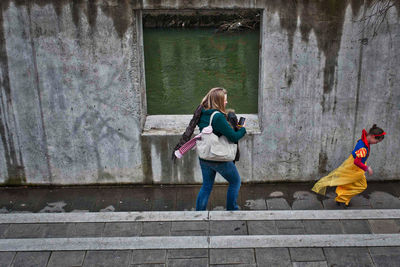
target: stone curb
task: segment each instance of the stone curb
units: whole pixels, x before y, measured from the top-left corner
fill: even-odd
[[[0,224],[42,223],[61,223],[74,222],[78,223],[89,222],[129,222],[184,221],[249,221],[268,220],[272,221],[277,220],[352,220],[375,219],[400,219],[400,209],[369,209],[367,210],[301,210],[259,211],[206,211],[200,212],[192,211],[140,212],[100,212],[78,213],[24,213],[0,214]]]
[[[209,220],[214,221],[227,220],[231,221],[240,220],[246,221],[259,220],[269,220],[273,221],[278,220],[347,220],[378,219],[395,219],[400,218],[400,209],[367,209],[357,210],[289,210],[267,211],[215,211],[209,211]]]
[[[74,238],[50,238],[28,239],[0,239],[0,251],[58,251],[101,250],[124,250],[147,249],[210,249],[233,248],[264,248],[279,247],[284,248],[297,247],[379,247],[400,246],[400,234],[349,234],[345,235],[269,235],[247,236],[192,236],[170,237],[130,237]]]

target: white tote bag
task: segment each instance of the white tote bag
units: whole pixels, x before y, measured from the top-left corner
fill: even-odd
[[[235,158],[237,150],[237,144],[232,143],[223,135],[219,137],[213,133],[213,130],[211,125],[214,115],[219,112],[215,110],[212,114],[210,118],[210,122],[208,126],[204,128],[201,133],[201,140],[197,140],[196,145],[196,149],[200,158],[205,160],[216,161],[233,161]]]

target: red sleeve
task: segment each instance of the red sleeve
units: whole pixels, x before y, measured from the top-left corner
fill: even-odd
[[[361,162],[361,158],[357,157],[354,159],[354,164],[360,168],[365,171],[367,171],[368,168],[369,167]]]

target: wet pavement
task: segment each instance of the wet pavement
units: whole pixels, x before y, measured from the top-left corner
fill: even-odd
[[[210,197],[208,211],[200,212],[193,211],[199,186],[99,186],[77,187],[0,187],[0,262],[0,266],[127,266],[131,267],[191,266],[250,266],[254,267],[269,266],[400,266],[400,182],[380,183],[369,183],[367,190],[353,199],[348,209],[339,208],[334,202],[335,192],[329,189],[326,196],[319,196],[311,192],[312,183],[258,184],[247,184],[242,186],[238,201],[242,210],[234,212],[224,211],[227,185],[216,185]]]
[[[125,185],[117,186],[33,187],[0,187],[0,213],[21,212],[92,212],[115,211],[186,211],[195,210],[196,197],[200,187],[199,185],[173,186],[168,185],[140,186]],[[335,192],[329,187],[326,196],[320,196],[310,191],[313,183],[290,183],[268,184],[246,184],[241,187],[238,200],[238,204],[242,210],[282,210],[339,209],[334,202]],[[363,193],[352,199],[350,209],[377,209],[400,208],[400,182],[371,182]],[[215,185],[209,200],[208,210],[221,210],[225,209],[227,185]]]

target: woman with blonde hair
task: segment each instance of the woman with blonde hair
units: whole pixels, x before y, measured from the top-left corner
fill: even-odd
[[[199,158],[203,179],[203,183],[197,197],[196,206],[197,211],[206,210],[209,197],[212,190],[217,171],[225,179],[229,182],[227,194],[226,209],[229,210],[238,210],[237,199],[241,183],[240,176],[233,161],[212,161]],[[212,117],[211,125],[214,133],[218,136],[224,135],[231,143],[238,142],[246,133],[246,129],[242,126],[237,132],[231,127],[227,120],[226,114],[227,92],[224,88],[218,87],[211,89],[203,99],[201,103],[201,113],[197,124],[201,131],[206,127],[210,125],[210,120]]]

